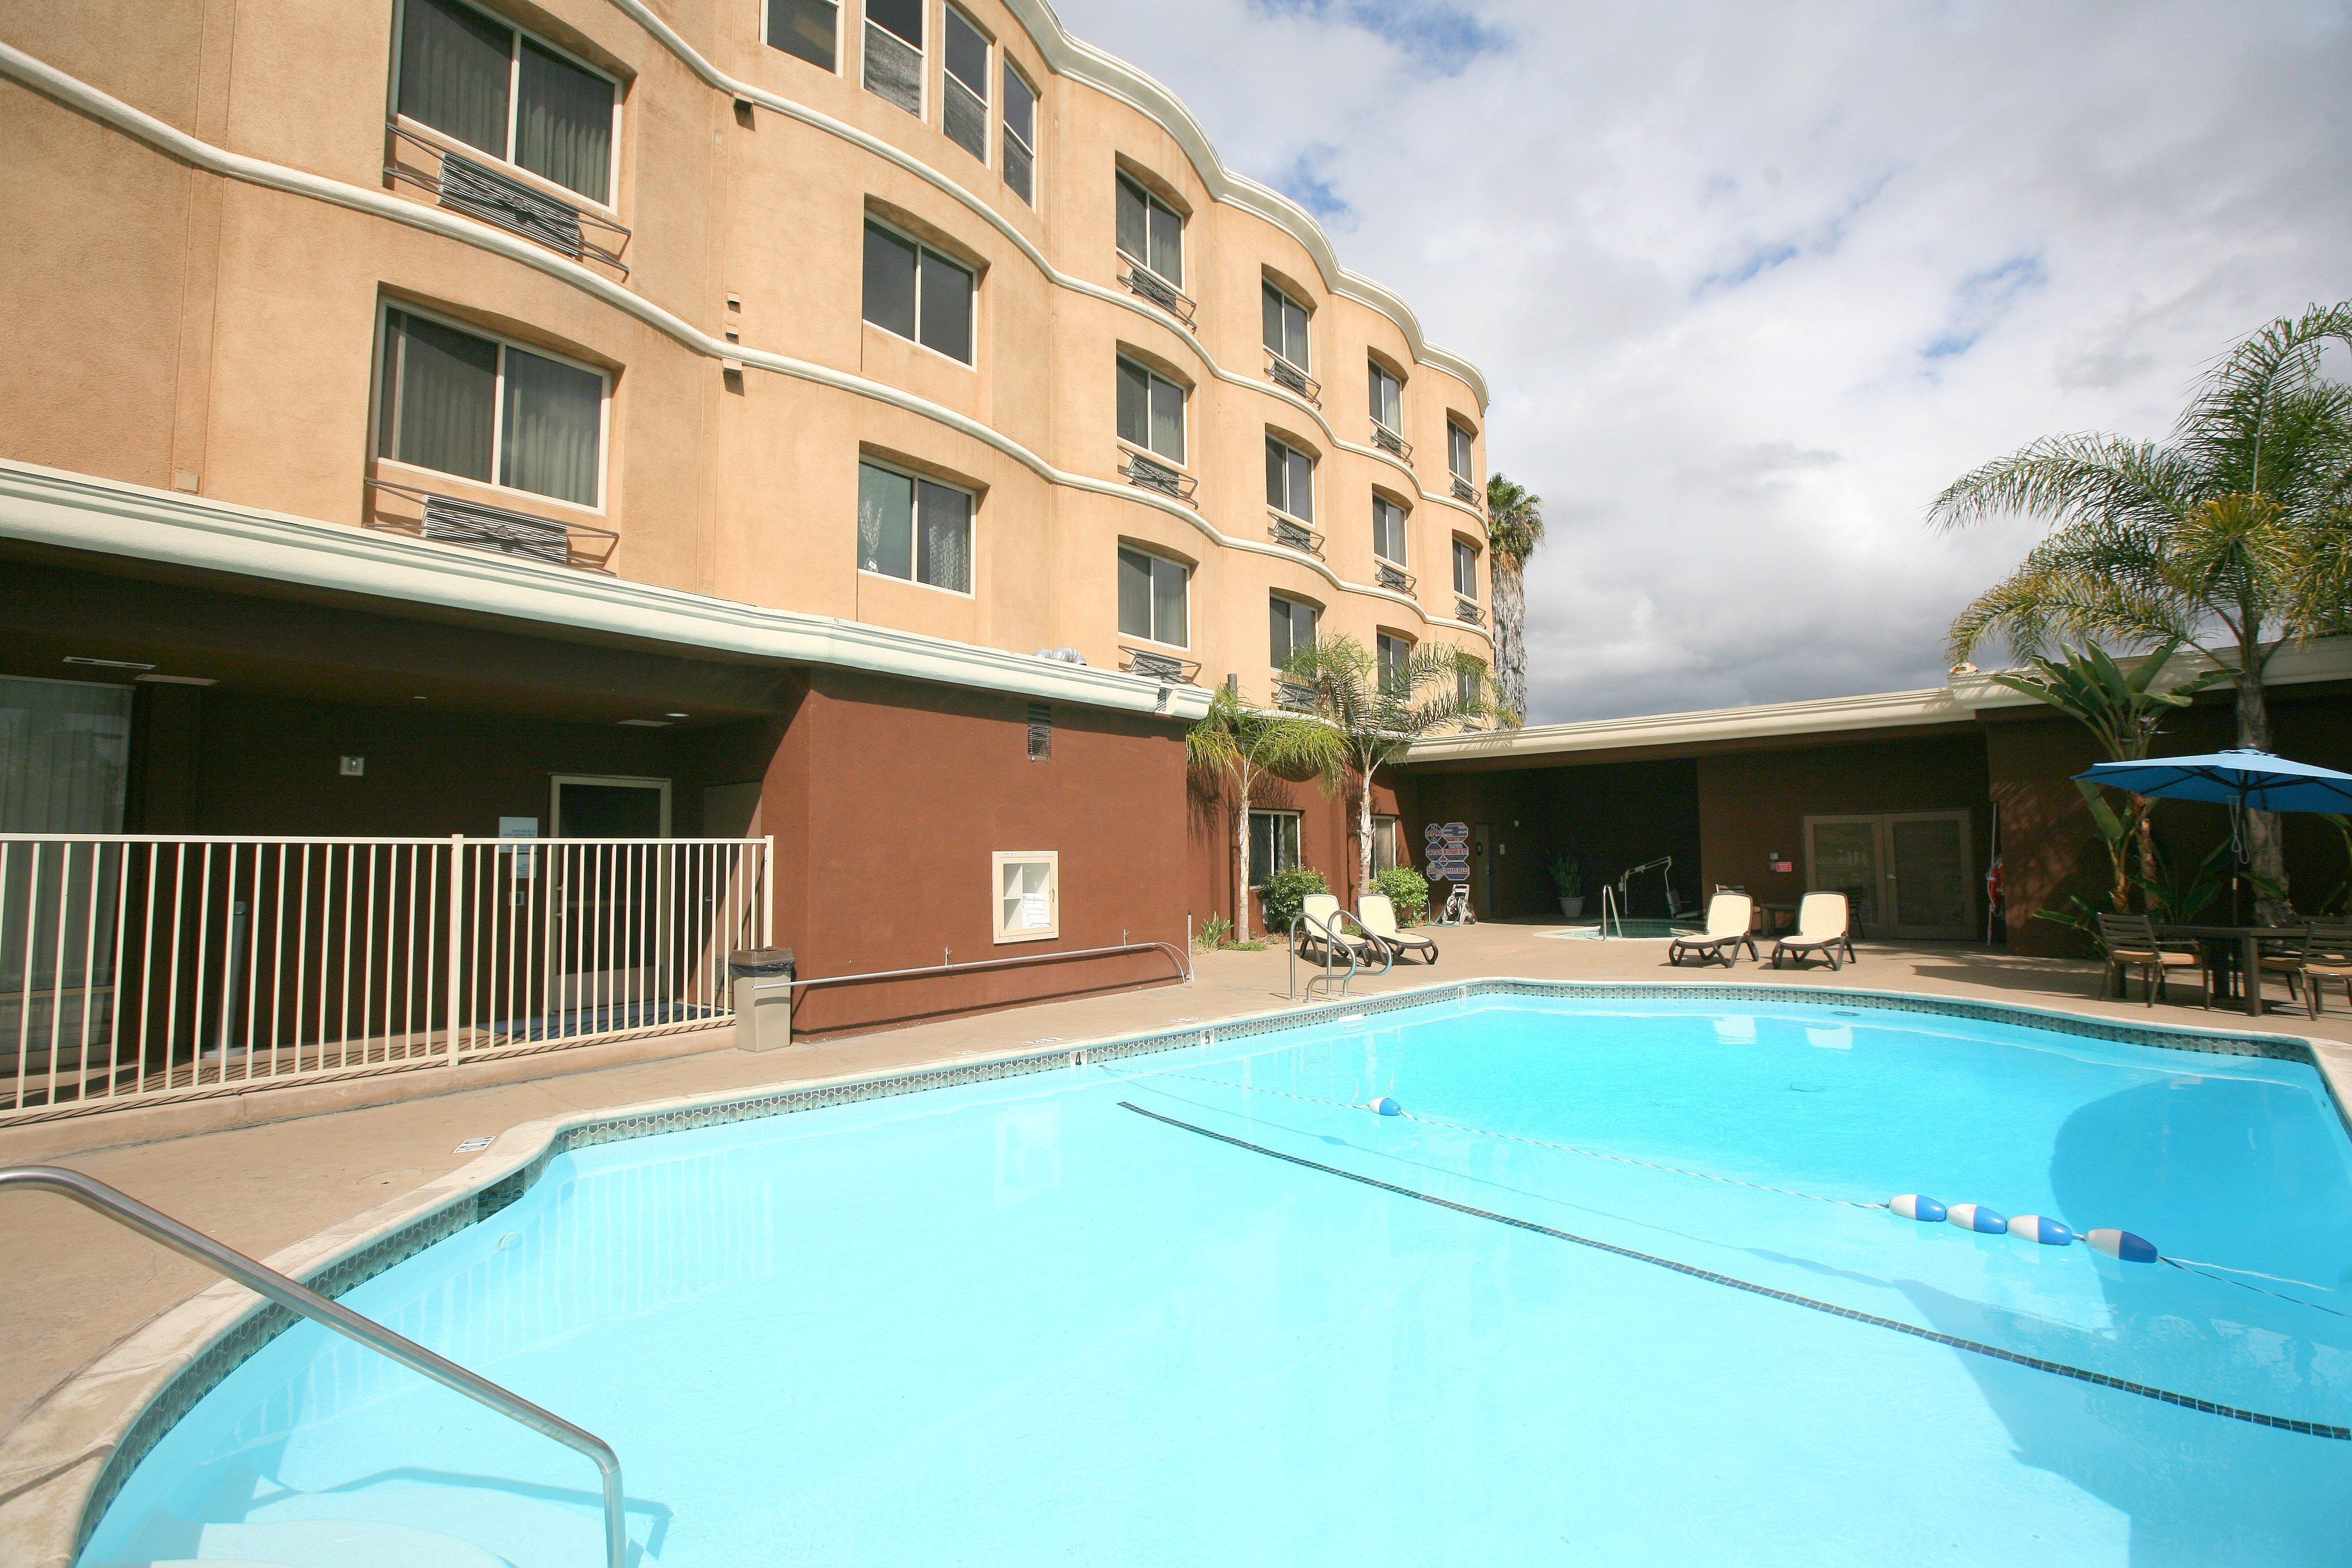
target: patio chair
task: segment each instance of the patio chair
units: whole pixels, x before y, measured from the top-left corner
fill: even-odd
[[[1769,961],[1777,970],[1784,954],[1800,960],[1812,953],[1827,957],[1833,970],[1840,968],[1839,952],[1843,952],[1845,962],[1856,962],[1850,938],[1849,903],[1843,893],[1806,893],[1799,908],[1796,928],[1790,934],[1777,939]]]
[[[2102,912],[2097,915],[2098,934],[2106,954],[2099,996],[2105,999],[2109,983],[2115,983],[2119,1000],[2127,1000],[2127,973],[2136,970],[2142,978],[2147,1006],[2165,994],[2166,978],[2171,971],[2197,969],[2202,973],[2207,1010],[2210,1010],[2215,980],[2211,963],[2193,943],[2187,952],[2160,942],[2147,916]],[[2258,983],[2249,976],[2249,984]]]
[[[1366,893],[1360,900],[1360,923],[1368,933],[1386,945],[1399,957],[1408,951],[1420,954],[1426,964],[1434,964],[1438,956],[1438,944],[1427,937],[1407,934],[1400,930],[1391,899],[1383,893]]]
[[[1752,931],[1753,902],[1746,893],[1718,889],[1708,903],[1705,932],[1676,938],[1669,946],[1669,965],[1678,965],[1686,955],[1708,961],[1719,959],[1726,968],[1735,966],[1740,947],[1745,946],[1752,961],[1759,957]]]
[[[1359,963],[1378,963],[1383,970],[1392,962],[1392,953],[1358,918],[1342,909],[1334,894],[1308,894],[1302,902],[1303,929],[1300,934],[1302,943],[1316,942],[1330,949],[1335,957],[1340,951],[1352,951]],[[1353,935],[1345,929],[1349,923],[1357,928]]]
[[[2302,937],[2274,953],[2266,953],[2261,962],[2263,972],[2284,973],[2292,996],[2300,992],[2310,1017],[2316,1019],[2322,1009],[2322,986],[2330,980],[2343,984],[2348,1005],[2352,1003],[2352,922],[2315,922],[2306,928]]]

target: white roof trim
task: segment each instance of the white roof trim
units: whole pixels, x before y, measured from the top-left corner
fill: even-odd
[[[0,459],[0,537],[251,577],[797,664],[826,666],[1190,721],[1206,711],[1208,690],[830,617],[780,611],[559,566]]]

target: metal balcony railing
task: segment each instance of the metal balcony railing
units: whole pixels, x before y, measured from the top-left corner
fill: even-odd
[[[1198,479],[1130,448],[1120,447],[1121,464],[1118,471],[1136,487],[1152,490],[1197,508],[1193,497]]]
[[[1121,281],[1135,294],[1177,318],[1189,329],[1195,324],[1198,304],[1165,279],[1129,259],[1122,274]]]
[[[1395,432],[1376,420],[1372,424],[1372,436],[1375,447],[1395,456],[1408,463],[1412,461],[1412,447]]]
[[[1483,625],[1482,613],[1479,605],[1468,600],[1457,599],[1455,617],[1460,622],[1474,626]]]
[[[1324,558],[1323,545],[1326,537],[1295,520],[1277,512],[1270,512],[1269,536],[1279,545],[1303,552],[1320,560]]]
[[[439,204],[538,242],[575,260],[598,262],[615,269],[625,279],[631,269],[619,255],[632,236],[629,229],[564,201],[485,163],[455,152],[388,121],[392,155],[383,171],[388,179],[408,182],[438,196]],[[423,150],[437,162],[431,171],[401,161],[402,144]]]
[[[1271,380],[1304,398],[1310,404],[1319,408],[1320,384],[1301,369],[1279,354],[1267,350],[1267,373]]]
[[[1375,580],[1379,586],[1401,593],[1410,594],[1414,593],[1417,580],[1414,575],[1385,561],[1375,561]]]
[[[1480,497],[1478,491],[1469,479],[1455,474],[1451,479],[1451,491],[1454,498],[1475,507],[1480,504]]]
[[[1199,661],[1162,652],[1120,645],[1121,651],[1129,656],[1124,667],[1127,671],[1173,685],[1194,685],[1201,666]]]
[[[371,507],[368,526],[484,551],[597,571],[610,570],[607,562],[619,539],[616,531],[590,524],[549,519],[383,480],[366,480],[370,489],[399,496],[418,507],[419,515],[408,518]]]
[[[1310,712],[1316,709],[1315,689],[1307,684],[1277,679],[1274,684],[1276,700],[1278,707],[1288,710]]]

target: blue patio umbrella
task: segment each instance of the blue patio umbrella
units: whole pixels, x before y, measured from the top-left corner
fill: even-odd
[[[2247,810],[2302,813],[2352,812],[2352,775],[2250,749],[2231,749],[2210,754],[2100,763],[2074,777],[2152,798],[2189,799],[2230,806],[2233,849],[2242,858],[2242,816]],[[2233,920],[2238,894],[2238,879],[2232,876]]]

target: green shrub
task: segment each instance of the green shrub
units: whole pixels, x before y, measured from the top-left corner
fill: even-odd
[[[1291,921],[1300,914],[1306,897],[1329,891],[1325,877],[1312,868],[1301,867],[1273,873],[1260,886],[1266,929],[1271,935],[1286,935]]]
[[[1226,945],[1234,931],[1234,923],[1220,914],[1211,914],[1198,925],[1194,939],[1195,946],[1213,951]]]
[[[1375,874],[1371,890],[1386,894],[1391,900],[1401,925],[1414,925],[1426,914],[1430,897],[1429,883],[1422,873],[1409,867],[1397,867]]]

